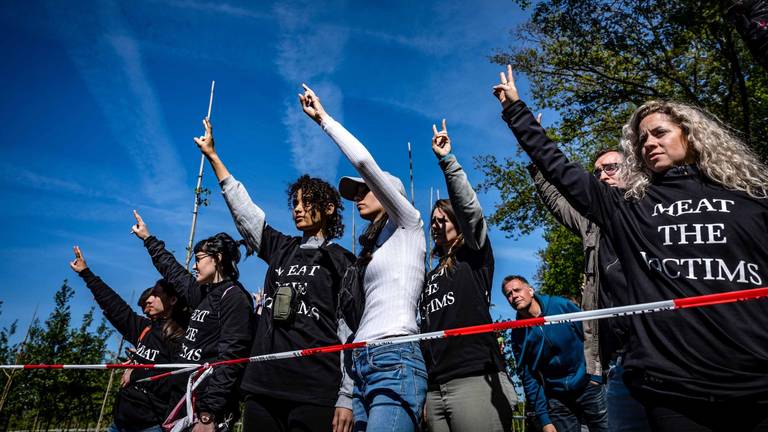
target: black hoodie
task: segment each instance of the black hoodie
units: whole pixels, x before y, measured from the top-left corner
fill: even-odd
[[[181,337],[168,341],[163,334],[164,320],[151,320],[134,312],[131,307],[100,278],[93,273],[90,269],[86,268],[78,274],[84,280],[107,319],[125,339],[137,349],[133,357],[137,363],[143,364],[166,363],[175,362],[180,347]],[[156,382],[136,384],[136,380],[164,372],[159,370],[136,369],[131,372],[131,383],[127,386],[119,389],[114,409],[114,421],[118,426],[142,429],[162,424],[170,410],[169,389],[166,383]]]
[[[208,363],[223,360],[248,357],[252,336],[253,307],[251,297],[239,282],[227,280],[218,283],[201,285],[197,283],[195,277],[185,269],[165,247],[163,242],[151,235],[144,242],[155,266],[161,275],[174,286],[178,294],[190,307],[194,308],[177,361],[183,363]],[[204,411],[213,413],[217,420],[239,411],[238,400],[238,387],[245,364],[214,367],[213,373],[197,388],[196,412]],[[184,394],[187,375],[182,374],[179,379],[173,379],[172,403],[177,403]]]
[[[521,100],[506,107],[502,115],[522,146],[547,180],[552,183],[577,211],[597,223],[612,245],[625,271],[628,288],[625,298],[631,304],[754,288],[768,284],[768,200],[751,198],[746,193],[728,190],[704,176],[693,166],[676,167],[654,177],[643,199],[630,201],[624,198],[623,191],[607,186],[575,163],[571,163],[550,139]],[[630,334],[625,363],[625,380],[631,389],[654,395],[665,395],[702,400],[732,400],[746,397],[754,401],[768,401],[768,300],[760,300],[635,316],[630,321]]]

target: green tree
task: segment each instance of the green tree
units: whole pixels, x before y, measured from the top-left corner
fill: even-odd
[[[763,139],[768,131],[768,77],[764,69],[752,59],[735,30],[724,18],[718,2],[690,0],[629,0],[618,2],[611,0],[543,0],[533,5],[530,20],[513,31],[515,45],[490,57],[498,65],[511,64],[517,74],[526,76],[530,85],[532,108],[556,111],[560,118],[548,126],[548,133],[571,158],[589,167],[590,158],[598,149],[617,146],[622,126],[636,107],[651,99],[671,99],[691,103],[710,111],[732,127],[764,160],[768,159],[768,144]],[[581,271],[580,260],[567,261],[566,257],[574,256],[575,244],[566,234],[557,232],[535,195],[533,184],[518,156],[499,161],[495,156],[477,157],[478,166],[484,173],[483,190],[499,190],[501,201],[489,219],[514,238],[542,228],[549,245],[541,254],[543,260],[537,275],[538,282],[549,287],[556,281],[572,287],[579,286],[575,275]],[[529,2],[517,0],[525,8]]]
[[[102,371],[52,370],[35,370],[18,373],[14,379],[12,390],[2,414],[4,418],[1,423],[7,428],[66,428],[75,427],[84,428],[96,422],[108,376]],[[72,328],[70,303],[75,291],[65,280],[54,296],[55,307],[43,325],[37,320],[31,324],[27,343],[20,361],[27,364],[45,363],[50,364],[103,363],[108,354],[106,341],[112,333],[103,318],[94,333],[90,330],[94,323],[93,308],[84,315],[79,327]]]

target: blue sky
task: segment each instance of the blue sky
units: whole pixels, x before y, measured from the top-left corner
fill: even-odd
[[[4,244],[0,268],[5,277],[0,327],[18,318],[23,332],[37,304],[43,319],[52,310],[52,295],[66,277],[77,290],[72,309],[76,319],[95,303],[82,282],[68,267],[72,245],[79,244],[90,267],[127,299],[159,278],[139,240],[129,234],[133,209],[138,209],[153,232],[182,260],[191,221],[194,187],[200,155],[191,138],[202,133],[201,120],[206,113],[211,79],[217,81],[212,117],[218,152],[233,174],[245,184],[254,200],[265,210],[269,223],[285,232],[294,233],[285,195],[286,186],[305,171],[332,181],[355,172],[328,137],[304,115],[295,99],[305,81],[322,97],[328,111],[366,144],[381,166],[408,181],[407,141],[412,143],[417,207],[428,216],[431,186],[446,197],[444,181],[430,148],[431,126],[445,116],[457,156],[475,185],[481,180],[471,157],[482,154],[513,155],[516,142],[499,118],[499,105],[489,92],[502,68],[489,62],[487,56],[514,43],[509,31],[527,16],[509,1],[397,1],[379,2],[307,1],[218,3],[201,0],[139,1],[125,2],[15,1],[0,11],[4,31],[1,112],[4,156],[0,162]],[[497,289],[500,279],[511,272],[533,277],[537,263],[536,251],[543,244],[539,234],[514,241],[492,228],[491,236],[496,254],[493,315],[511,319],[514,314]],[[201,209],[197,239],[222,231],[237,234],[209,166],[203,184],[211,190],[210,205]],[[253,256],[240,264],[243,283],[252,292],[261,288],[266,265]],[[482,206],[490,213],[498,199],[494,194],[480,194]],[[351,246],[351,208],[348,204],[344,245]],[[519,83],[524,99],[527,94],[524,77]]]

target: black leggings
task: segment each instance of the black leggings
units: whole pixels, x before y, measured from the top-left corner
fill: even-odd
[[[327,432],[332,430],[332,424],[335,411],[335,407],[320,406],[293,401],[272,398],[264,396],[248,395],[244,403],[243,432]]]

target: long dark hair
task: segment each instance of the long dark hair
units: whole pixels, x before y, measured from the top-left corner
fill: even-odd
[[[190,315],[189,307],[181,300],[172,284],[165,279],[161,279],[156,282],[154,286],[146,289],[139,298],[138,305],[143,311],[145,306],[146,301],[149,296],[155,294],[158,289],[162,291],[168,301],[163,303],[164,310],[169,311],[165,313],[166,317],[162,325],[162,330],[164,341],[168,344],[178,343],[184,334]],[[177,301],[171,302],[172,298]]]
[[[344,230],[344,225],[342,222],[342,216],[344,208],[339,192],[329,183],[319,178],[311,177],[305,174],[300,177],[287,188],[289,209],[295,208],[298,190],[302,190],[302,201],[304,205],[305,211],[313,211],[317,210],[320,213],[323,224],[322,230],[326,239],[340,238],[343,234]],[[334,205],[335,211],[329,215],[325,214],[325,209],[330,205]]]
[[[435,203],[430,214],[431,218],[436,209],[440,209],[448,218],[458,233],[458,237],[449,244],[447,248],[441,247],[435,247],[432,252],[432,257],[440,259],[437,270],[444,268],[449,272],[453,269],[456,260],[455,255],[458,250],[464,245],[464,236],[460,229],[456,216],[449,199],[438,199]],[[432,225],[430,222],[430,232]]]
[[[357,260],[355,264],[363,266],[368,264],[372,258],[378,236],[382,231],[388,220],[388,216],[386,212],[380,218],[372,222],[368,225],[363,233],[359,236],[358,241],[362,248]]]
[[[196,254],[201,252],[211,256],[215,263],[217,269],[225,280],[236,281],[239,279],[239,272],[237,265],[241,257],[239,249],[241,242],[235,241],[231,236],[223,232],[203,240],[199,241],[194,247],[193,251]]]

